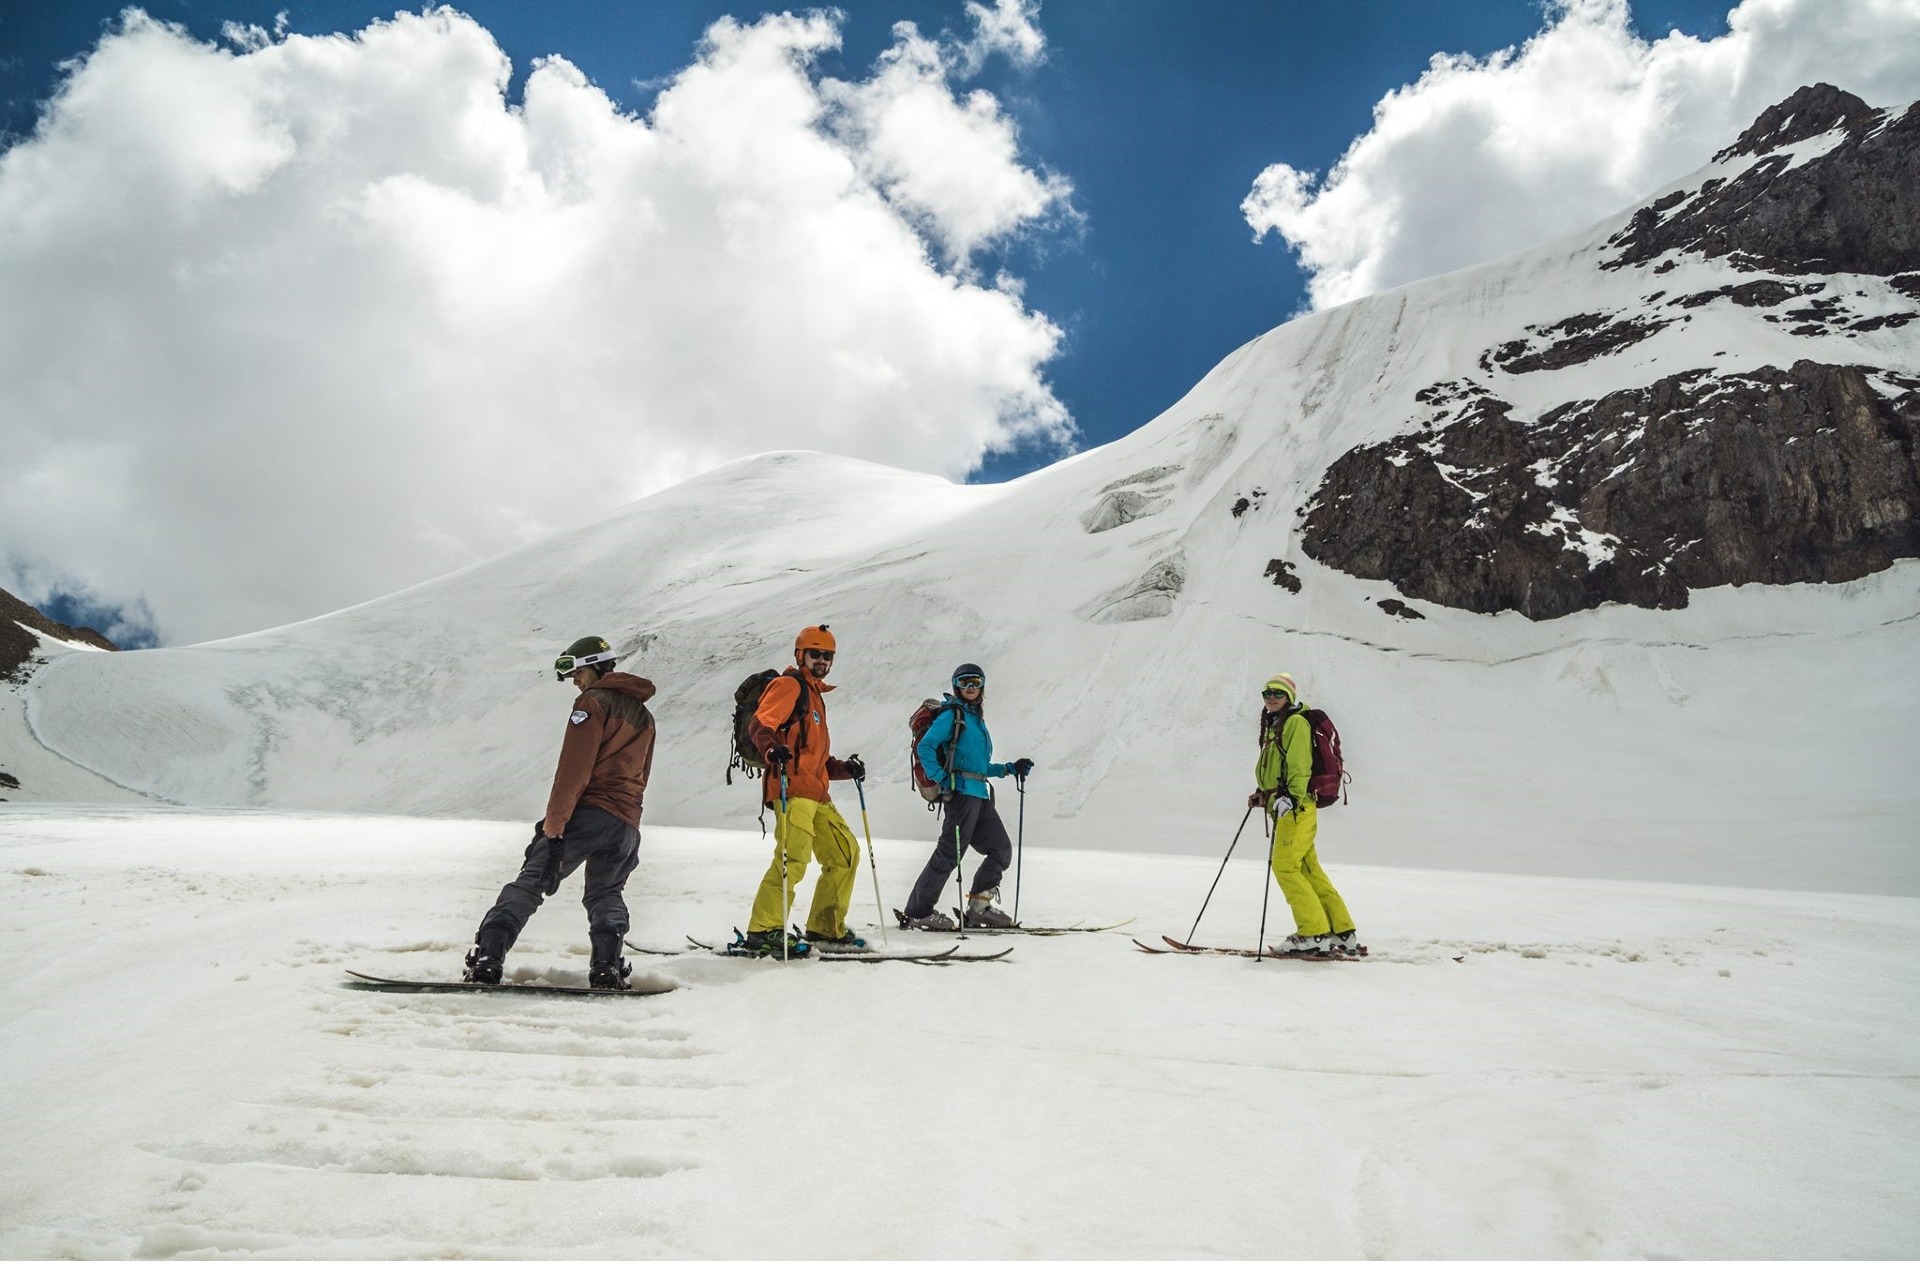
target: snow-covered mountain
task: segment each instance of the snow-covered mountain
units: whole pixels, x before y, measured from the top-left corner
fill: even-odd
[[[1920,417],[1919,109],[1878,113],[1832,89],[1806,89],[1690,179],[1570,240],[1293,321],[1239,348],[1171,409],[1126,438],[1003,486],[966,486],[841,458],[789,451],[742,461],[639,502],[610,519],[377,601],[293,626],[185,649],[57,656],[24,685],[25,718],[43,747],[127,790],[181,803],[486,816],[531,815],[542,802],[570,693],[546,666],[578,634],[606,634],[660,689],[652,822],[740,826],[755,810],[753,789],[722,783],[732,687],[751,670],[784,663],[801,624],[828,622],[841,640],[831,715],[837,749],[867,755],[875,831],[906,837],[925,829],[903,765],[906,716],[963,659],[985,664],[997,747],[1034,758],[1027,842],[1217,854],[1241,816],[1259,681],[1286,669],[1340,722],[1353,774],[1351,803],[1327,817],[1328,850],[1344,860],[1920,892],[1920,865],[1903,856],[1920,820],[1916,754],[1920,602],[1913,430]]]

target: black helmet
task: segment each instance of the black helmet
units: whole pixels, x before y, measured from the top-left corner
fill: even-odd
[[[589,667],[594,668],[599,675],[604,675],[618,663],[610,644],[605,639],[595,636],[586,636],[574,641],[565,652],[555,660],[554,667],[557,680],[566,680],[578,669]]]
[[[962,678],[977,678],[983,688],[985,681],[985,672],[979,665],[972,663],[963,663],[955,668],[951,676],[951,680],[957,689]]]

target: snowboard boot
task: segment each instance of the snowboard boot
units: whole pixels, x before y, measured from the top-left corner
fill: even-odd
[[[483,928],[477,936],[475,945],[465,957],[465,968],[462,979],[467,982],[488,985],[499,985],[503,975],[504,959],[509,946],[503,935],[496,931]]]
[[[839,936],[832,936],[809,929],[804,935],[806,942],[828,950],[864,950],[867,945],[866,941],[850,930]]]
[[[611,932],[596,932],[591,934],[592,958],[589,974],[589,987],[598,990],[626,990],[632,988],[628,979],[632,970],[631,964],[621,958],[622,934]]]
[[[995,928],[1002,929],[1016,927],[1016,922],[992,904],[1000,897],[998,887],[969,895],[963,919],[965,927],[984,929]]]
[[[1283,955],[1304,956],[1328,955],[1332,949],[1332,938],[1330,934],[1306,935],[1295,932],[1282,941],[1277,948],[1278,952]]]
[[[923,916],[915,917],[899,911],[894,912],[898,923],[902,929],[936,932],[954,932],[957,926],[954,921],[936,908]]]
[[[1330,939],[1330,953],[1358,957],[1368,955],[1368,948],[1357,939],[1357,931],[1351,929],[1344,932],[1331,934]]]

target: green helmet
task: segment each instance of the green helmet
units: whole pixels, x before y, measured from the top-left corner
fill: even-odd
[[[586,667],[594,668],[603,675],[617,664],[616,656],[610,645],[605,639],[595,636],[586,636],[574,641],[565,652],[555,660],[554,667],[557,680],[565,681],[577,670]]]

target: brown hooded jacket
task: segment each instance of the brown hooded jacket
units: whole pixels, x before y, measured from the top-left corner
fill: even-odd
[[[581,806],[595,806],[636,827],[639,822],[655,744],[655,724],[645,703],[656,694],[654,685],[646,679],[617,671],[604,675],[577,698],[571,711],[542,828],[551,837],[563,834],[569,817]]]

